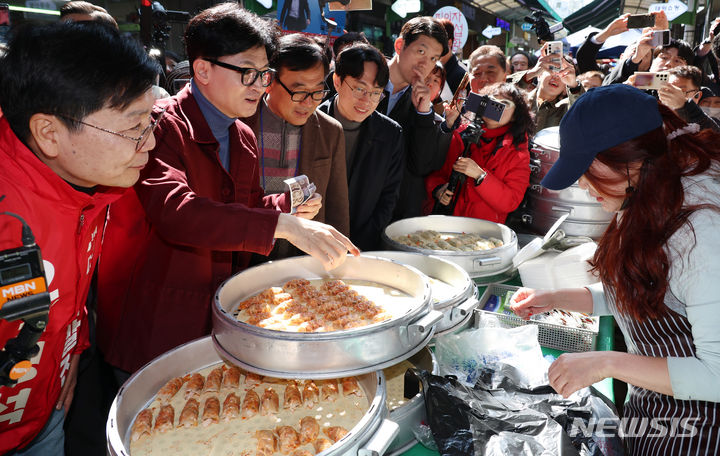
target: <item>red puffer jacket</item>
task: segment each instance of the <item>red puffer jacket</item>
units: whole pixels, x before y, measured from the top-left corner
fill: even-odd
[[[0,454],[27,445],[42,429],[54,408],[67,375],[71,355],[82,351],[88,346],[85,303],[93,270],[100,252],[100,244],[108,204],[120,197],[124,189],[99,189],[93,196],[76,191],[36,157],[15,135],[4,118],[0,118],[0,195],[6,195],[0,203],[0,212],[8,211],[21,215],[31,228],[42,253],[49,292],[52,300],[48,324],[39,341],[40,351],[31,361],[33,366],[14,387],[0,387]],[[21,246],[20,234],[21,224],[15,219],[3,214],[0,218],[0,250]],[[21,322],[0,320],[0,349],[11,338],[17,337]]]
[[[486,130],[479,143],[471,145],[470,158],[488,173],[481,184],[476,186],[474,179],[466,178],[458,196],[453,215],[483,219],[503,224],[507,215],[518,207],[528,186],[530,176],[528,143],[526,141],[517,146],[513,145],[511,135],[507,134],[509,125],[498,128]],[[448,182],[454,164],[462,154],[464,147],[459,132],[455,130],[445,163],[441,169],[429,175],[425,181],[428,198],[426,208],[430,210],[435,201],[432,193],[440,186]]]

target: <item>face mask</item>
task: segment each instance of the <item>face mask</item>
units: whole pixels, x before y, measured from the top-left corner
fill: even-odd
[[[716,118],[720,118],[720,107],[705,107],[701,106],[700,109],[710,117]]]

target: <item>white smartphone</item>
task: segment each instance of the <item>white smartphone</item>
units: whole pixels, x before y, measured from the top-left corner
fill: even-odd
[[[669,44],[671,39],[670,34],[670,30],[656,30],[658,31],[653,31],[652,36],[651,45],[652,47],[665,46]]]
[[[651,72],[635,72],[634,86],[637,88],[646,90],[651,89],[660,89],[663,85],[669,81],[669,72],[659,72],[655,73]]]
[[[550,55],[554,54],[557,56],[552,59],[552,65],[550,65],[550,70],[554,72],[559,71],[562,67],[562,63],[563,45],[562,41],[551,41],[547,42],[546,55]]]

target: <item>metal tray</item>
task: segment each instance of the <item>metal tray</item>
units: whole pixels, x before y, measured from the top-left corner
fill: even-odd
[[[508,269],[511,265],[513,256],[517,253],[517,237],[514,231],[504,225],[476,218],[435,215],[421,217],[409,218],[394,222],[385,229],[382,236],[384,242],[390,249],[420,253],[427,255],[433,255],[455,263],[468,272],[471,278],[491,276]],[[502,240],[504,245],[500,247],[483,251],[461,252],[425,249],[401,244],[393,239],[421,230],[432,230],[443,233],[476,233],[485,237],[494,237]]]
[[[297,257],[264,264],[246,270],[230,278],[221,285],[216,294],[212,311],[213,325],[213,340],[218,351],[225,357],[245,369],[262,375],[284,378],[336,378],[372,372],[397,363],[417,353],[433,336],[436,324],[443,318],[443,314],[432,309],[430,288],[426,277],[414,268],[376,257],[351,257],[340,267],[327,273],[318,261],[310,257]],[[320,278],[365,280],[400,290],[413,298],[416,302],[407,313],[378,324],[343,331],[304,333],[270,330],[238,321],[232,314],[239,302],[268,287],[280,285],[293,278],[315,279]]]
[[[433,308],[443,313],[443,319],[436,325],[435,334],[452,328],[467,318],[477,304],[476,293],[476,287],[466,271],[454,263],[436,256],[429,256],[418,253],[395,251],[372,251],[365,254],[388,259],[402,264],[411,265],[430,278],[444,282],[455,289],[455,294],[448,298],[438,302],[433,295]],[[432,290],[433,286],[430,284]]]
[[[180,346],[160,356],[146,365],[128,379],[120,389],[111,407],[106,427],[108,454],[112,456],[129,456],[131,426],[137,414],[149,405],[159,389],[170,379],[214,365],[222,360],[214,348],[210,337],[204,337]],[[397,434],[399,425],[387,419],[385,379],[381,371],[358,376],[358,382],[363,389],[369,402],[368,410],[363,417],[349,433],[331,447],[318,454],[324,456],[378,456],[384,453]]]
[[[479,320],[484,315],[495,316],[503,327],[510,328],[531,324],[538,325],[538,340],[541,346],[568,352],[578,352],[591,351],[595,349],[598,330],[569,327],[551,323],[531,320],[525,320],[515,315],[510,315],[482,310],[491,295],[505,294],[509,291],[517,291],[519,287],[496,284],[490,284],[480,298],[480,304],[475,311],[475,327],[478,327]]]

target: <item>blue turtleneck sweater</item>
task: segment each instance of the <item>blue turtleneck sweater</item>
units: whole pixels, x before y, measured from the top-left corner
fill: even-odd
[[[213,105],[201,92],[192,78],[191,83],[192,94],[197,102],[199,107],[215,138],[219,144],[219,149],[218,153],[220,161],[225,170],[229,170],[229,128],[237,119],[228,117]]]

